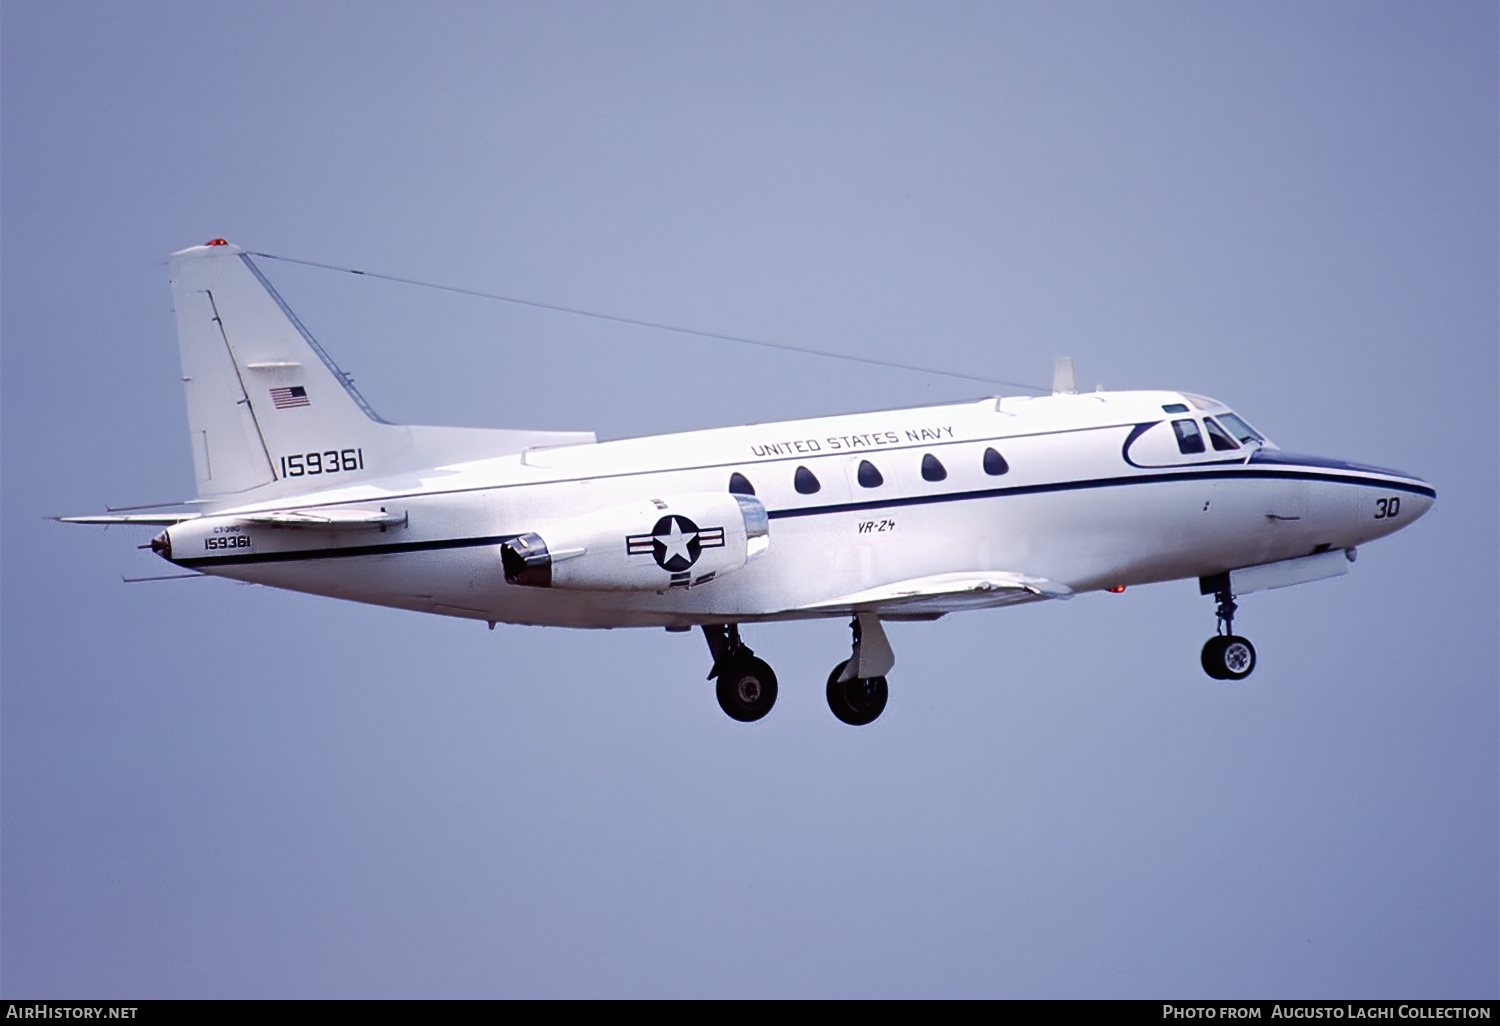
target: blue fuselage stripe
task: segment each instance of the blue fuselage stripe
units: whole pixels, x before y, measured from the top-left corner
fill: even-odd
[[[1230,470],[1187,471],[1056,482],[968,491],[783,509],[768,511],[768,517],[776,519],[989,498],[1192,480],[1242,478],[1311,480],[1370,486],[1422,495],[1435,499],[1435,490],[1423,484],[1369,477],[1288,470],[1266,470],[1242,467]]]
[[[769,510],[769,519],[782,519],[1035,494],[1197,480],[1262,479],[1307,480],[1374,487],[1436,498],[1435,489],[1417,482],[1356,475],[1282,469],[1263,469],[1241,465],[1233,469],[1193,470],[1006,487]],[[191,568],[299,561],[432,551],[501,545],[516,535],[491,536],[247,554],[172,559],[176,565]]]
[[[517,535],[505,535],[342,547],[323,549],[310,549],[208,557],[175,558],[171,561],[180,566],[195,568],[207,566],[239,565],[395,554],[491,546],[498,545],[513,539]]]

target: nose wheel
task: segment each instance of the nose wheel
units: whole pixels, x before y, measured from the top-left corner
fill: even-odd
[[[1248,678],[1256,666],[1256,651],[1247,638],[1233,634],[1233,619],[1238,607],[1229,588],[1228,574],[1202,580],[1203,592],[1208,593],[1211,585],[1218,604],[1216,610],[1219,633],[1204,644],[1201,654],[1201,666],[1210,677],[1217,680],[1238,681]]]
[[[1237,681],[1246,679],[1254,669],[1256,658],[1254,647],[1247,639],[1234,635],[1218,635],[1208,640],[1202,649],[1201,662],[1204,670],[1211,677],[1218,680]]]

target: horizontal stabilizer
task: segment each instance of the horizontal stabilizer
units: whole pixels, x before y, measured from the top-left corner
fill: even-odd
[[[184,513],[180,514],[109,514],[52,518],[59,522],[96,525],[130,524],[148,526],[171,526],[199,517],[199,513]]]
[[[963,572],[937,575],[892,583],[805,607],[808,612],[874,611],[884,614],[935,614],[1016,604],[1048,598],[1070,598],[1074,592],[1067,586],[1032,576],[1009,572]]]
[[[307,528],[331,530],[370,529],[401,525],[407,523],[407,513],[389,513],[384,510],[328,509],[280,511],[240,516],[236,519],[248,524],[286,528]]]

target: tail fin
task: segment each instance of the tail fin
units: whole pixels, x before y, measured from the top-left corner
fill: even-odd
[[[250,502],[350,483],[355,480],[519,452],[533,446],[594,442],[592,433],[393,426],[380,418],[307,331],[244,251],[219,239],[172,255],[171,269],[199,497],[212,502]]]

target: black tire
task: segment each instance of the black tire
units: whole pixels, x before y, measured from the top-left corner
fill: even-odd
[[[716,690],[719,703],[726,714],[739,722],[751,722],[759,720],[769,713],[777,698],[778,688],[776,677],[770,666],[762,660],[754,657],[733,661],[718,674]]]
[[[1208,675],[1216,680],[1240,681],[1249,677],[1256,666],[1256,655],[1253,645],[1245,638],[1233,635],[1214,636],[1204,645],[1201,656],[1202,666]]]
[[[839,679],[848,663],[847,659],[835,667],[829,676],[827,687],[827,699],[830,709],[838,719],[847,724],[857,726],[865,725],[872,722],[881,715],[888,701],[888,685],[885,677],[857,678],[842,682]]]
[[[1209,639],[1204,645],[1201,652],[1201,665],[1207,675],[1215,680],[1224,680],[1223,671],[1222,649],[1225,638],[1221,636],[1216,636]]]

